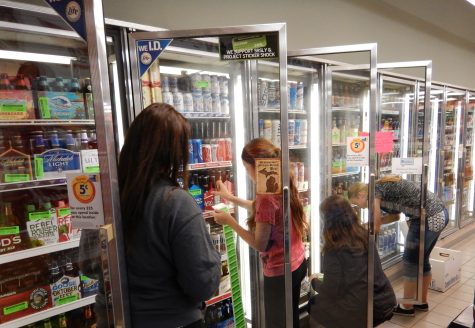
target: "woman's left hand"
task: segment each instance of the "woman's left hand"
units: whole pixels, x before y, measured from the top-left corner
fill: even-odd
[[[228,224],[232,221],[234,221],[234,219],[229,213],[222,211],[216,210],[213,214],[214,219],[217,224],[224,225],[230,225]]]

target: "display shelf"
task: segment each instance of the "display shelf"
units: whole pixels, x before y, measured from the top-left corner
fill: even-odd
[[[344,107],[332,107],[332,111],[335,112],[355,112],[360,113],[361,111],[361,109],[360,108]]]
[[[70,240],[70,241],[52,244],[28,249],[20,251],[13,252],[1,255],[0,256],[0,265],[3,264],[21,260],[38,256],[42,255],[79,247],[80,239]]]
[[[0,120],[0,127],[23,126],[77,126],[79,125],[84,126],[88,126],[95,125],[95,120],[77,119],[68,119],[70,120],[64,119],[63,120],[57,119],[36,119],[34,120]]]
[[[289,149],[307,149],[307,145],[291,145],[293,146],[289,146]]]
[[[355,175],[360,173],[360,171],[354,171],[356,172],[352,172],[336,173],[332,174],[332,177],[341,177]]]
[[[206,169],[222,168],[226,167],[230,167],[232,166],[232,162],[230,161],[221,161],[219,162],[197,163],[195,164],[188,164],[188,170],[190,171]]]
[[[20,190],[24,190],[38,188],[42,188],[49,187],[66,185],[66,180],[65,176],[60,178],[48,179],[34,180],[22,182],[2,183],[0,185],[0,193],[5,192]]]
[[[336,144],[332,144],[332,147],[345,147],[348,145],[345,143],[340,143]]]
[[[267,108],[263,109],[259,109],[259,113],[272,113],[274,114],[279,113],[281,112],[280,108]],[[288,114],[305,115],[307,115],[307,113],[305,110],[293,109],[289,109],[288,112]]]
[[[11,328],[25,326],[45,319],[50,318],[63,313],[86,306],[95,303],[95,295],[93,295],[70,303],[58,306],[26,316],[18,319],[6,322],[7,323],[0,324],[0,328]]]
[[[207,306],[214,304],[231,297],[232,295],[231,291],[224,294],[216,296],[205,302]],[[4,328],[2,327],[0,326],[0,328]]]
[[[209,112],[182,112],[182,114],[185,118],[190,119],[230,119],[230,115],[228,114]]]
[[[401,113],[397,110],[382,110],[382,114],[387,115],[394,115],[399,116],[400,114]]]

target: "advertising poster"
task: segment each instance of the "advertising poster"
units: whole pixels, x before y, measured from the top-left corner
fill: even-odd
[[[366,166],[369,164],[369,136],[360,136],[356,137],[347,137],[347,164],[346,162],[347,167]]]
[[[73,228],[80,229],[93,229],[98,228],[104,224],[104,219],[102,197],[100,181],[100,174],[67,174],[67,184],[69,203],[71,214],[71,220]]]
[[[422,157],[413,157],[411,158],[393,158],[392,161],[392,173],[395,174],[422,174]]]
[[[258,34],[249,34],[238,36],[230,36],[220,37],[219,44],[220,56],[221,60],[247,60],[266,59],[279,58],[279,48],[278,33],[274,33],[264,34],[260,33]]]
[[[256,173],[256,195],[270,195],[281,194],[282,190],[281,167],[281,159],[271,159],[268,158],[264,159],[255,159]]]

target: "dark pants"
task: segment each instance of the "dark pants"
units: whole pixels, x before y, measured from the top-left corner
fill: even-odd
[[[285,327],[285,276],[277,276],[275,277],[264,277],[264,291],[265,313],[266,328],[274,328]],[[307,273],[307,261],[306,258],[296,270],[292,272],[292,293],[293,315],[293,328],[299,328],[299,304],[301,283]]]

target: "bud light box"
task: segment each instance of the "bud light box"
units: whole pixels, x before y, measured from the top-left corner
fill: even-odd
[[[79,152],[75,152],[65,149],[52,149],[34,156],[35,175],[37,179],[44,179],[65,178],[65,173],[76,173],[81,172],[81,161]]]
[[[63,79],[59,78],[53,79],[48,79],[44,78],[38,82],[38,89],[37,93],[39,115],[41,119],[86,119],[86,113],[83,93],[81,93],[79,83],[77,79]]]
[[[460,251],[435,247],[430,256],[430,262],[432,269],[432,280],[429,288],[437,291],[444,292],[456,283],[461,280],[461,272],[462,252]]]
[[[0,120],[16,120],[31,119],[35,119],[35,113],[32,92],[28,90],[0,90]]]

